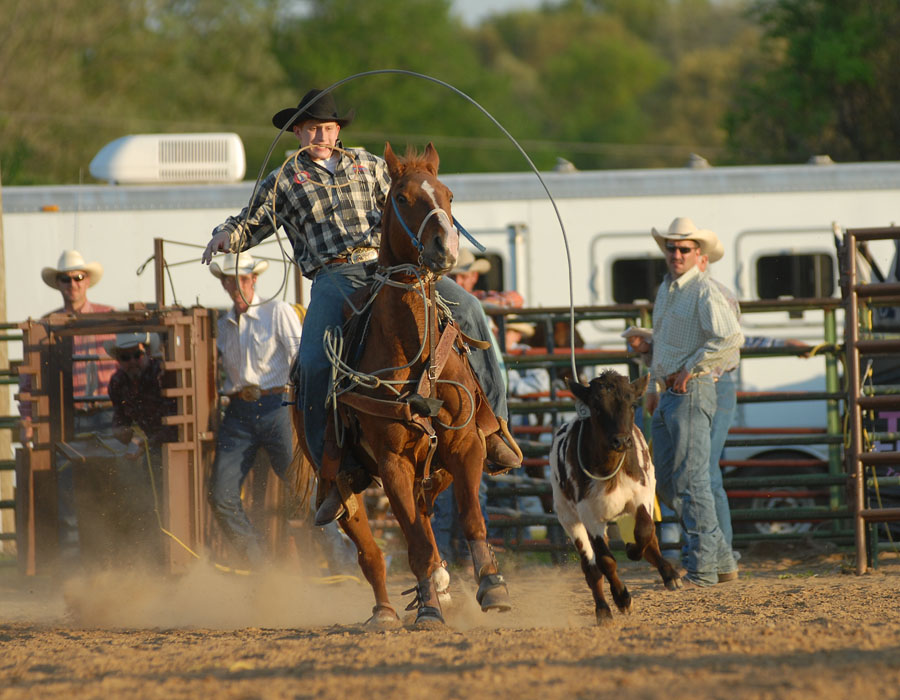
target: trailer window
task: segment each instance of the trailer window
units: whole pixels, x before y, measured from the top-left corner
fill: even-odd
[[[500,255],[488,252],[488,253],[476,255],[476,259],[486,258],[491,266],[489,271],[480,275],[475,285],[475,289],[486,291],[504,291],[506,288],[504,281],[504,260]]]
[[[797,298],[812,298],[829,297],[833,295],[835,286],[834,277],[834,268],[832,258],[826,254],[814,254],[762,256],[756,262],[757,295],[760,299]]]
[[[613,262],[612,269],[612,294],[614,302],[622,304],[632,303],[636,300],[654,300],[658,286],[666,272],[665,259],[644,257],[633,259],[620,259]]]

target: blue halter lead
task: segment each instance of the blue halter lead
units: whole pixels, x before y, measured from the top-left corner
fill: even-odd
[[[413,233],[405,221],[400,211],[395,198],[391,195],[391,201],[394,212],[400,222],[403,229],[408,235],[419,252],[423,253],[423,246],[419,238],[425,223],[430,217],[437,212],[443,212],[443,209],[433,209],[423,221],[418,235]],[[455,217],[452,217],[452,222],[457,231],[470,241],[480,252],[485,252],[486,248],[481,244],[459,223]]]

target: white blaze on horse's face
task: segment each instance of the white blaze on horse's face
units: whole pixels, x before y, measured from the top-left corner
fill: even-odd
[[[449,209],[450,203],[450,196],[446,197],[447,202],[445,207],[441,206],[437,191],[434,186],[429,180],[425,179],[420,184],[420,188],[425,194],[431,209],[425,220],[434,218],[439,225],[440,233],[436,232],[426,241],[422,241],[424,246],[423,261],[430,269],[437,273],[443,273],[451,269],[456,263],[459,247],[459,236],[458,231],[454,225]]]

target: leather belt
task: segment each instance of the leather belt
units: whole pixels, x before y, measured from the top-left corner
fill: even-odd
[[[378,257],[378,249],[370,247],[361,247],[349,251],[343,255],[337,256],[324,263],[329,266],[339,264],[344,264],[348,263],[353,264],[373,260]]]
[[[275,387],[268,389],[261,389],[256,385],[244,386],[240,391],[226,395],[231,399],[238,399],[249,402],[257,401],[262,396],[277,394],[282,394],[286,391],[284,386]]]

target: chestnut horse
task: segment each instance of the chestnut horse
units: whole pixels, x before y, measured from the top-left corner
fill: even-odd
[[[422,155],[410,151],[400,159],[387,143],[384,156],[393,182],[382,212],[382,236],[376,278],[382,284],[370,303],[369,329],[354,376],[373,378],[338,399],[356,426],[357,439],[348,447],[370,474],[380,480],[408,546],[408,563],[416,579],[415,598],[406,609],[416,609],[417,626],[444,622],[436,582],[446,584],[446,570],[442,568],[429,517],[435,496],[453,480],[462,529],[469,543],[478,585],[477,599],[483,610],[509,610],[508,592],[486,537],[486,529],[477,497],[485,458],[484,432],[478,428],[489,408],[466,358],[465,337],[440,308],[448,309],[435,295],[435,281],[455,266],[459,241],[451,213],[452,193],[437,177],[439,156],[430,142]],[[359,565],[373,589],[376,603],[369,623],[387,626],[400,621],[386,593],[384,557],[373,538],[361,494],[356,494],[356,507],[338,521],[357,546]],[[298,432],[302,436],[302,418],[295,410]]]

